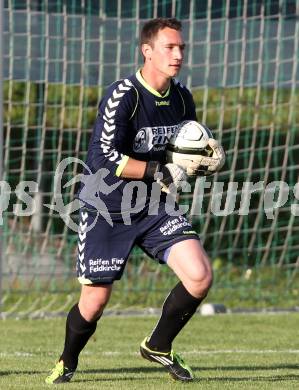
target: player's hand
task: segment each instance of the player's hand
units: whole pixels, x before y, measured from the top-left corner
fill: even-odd
[[[187,177],[185,169],[173,163],[167,163],[165,166],[156,161],[148,161],[143,179],[147,181],[157,181],[161,186],[163,192],[170,193],[175,193],[181,190],[183,182],[187,182]]]
[[[182,182],[186,182],[187,178],[186,171],[181,167],[175,164],[171,163],[167,163],[166,165],[161,165],[159,171],[156,175],[157,175],[156,181],[161,185],[162,191],[167,193],[178,192],[182,189]]]
[[[225,153],[222,147],[216,139],[210,138],[208,141],[208,145],[211,149],[211,157],[205,156],[197,156],[197,159],[189,164],[186,170],[188,176],[206,176],[211,175],[220,170],[223,166],[225,162]]]
[[[225,163],[226,157],[223,147],[220,145],[218,141],[212,138],[210,138],[208,142],[208,144],[211,148],[213,152],[211,158],[215,160],[217,162],[214,164],[212,164],[208,166],[208,174],[212,174],[221,170]]]

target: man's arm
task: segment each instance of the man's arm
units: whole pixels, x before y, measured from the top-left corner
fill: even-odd
[[[139,160],[134,159],[130,157],[129,157],[120,175],[121,178],[138,179],[143,179],[146,171],[147,163],[147,162]]]
[[[113,174],[120,178],[125,167],[130,159],[126,151],[130,149],[129,145],[130,139],[128,136],[130,133],[130,119],[136,107],[138,101],[136,91],[130,80],[126,79],[114,84],[110,87],[102,100],[101,100],[89,147],[88,160],[88,164],[94,173],[101,168],[107,168]],[[128,175],[134,175],[134,166],[129,169]],[[138,171],[136,176],[140,176],[143,173]]]
[[[122,172],[120,177],[124,178],[128,178],[137,180],[156,181],[161,185],[163,191],[167,193],[174,191],[175,192],[181,188],[181,183],[187,181],[186,173],[184,169],[175,164],[169,163],[165,165],[161,164],[156,161],[152,161],[146,162],[133,159],[134,158],[129,158]]]

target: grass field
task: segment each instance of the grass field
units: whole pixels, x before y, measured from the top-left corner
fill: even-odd
[[[61,389],[156,389],[260,389],[299,389],[299,313],[286,313],[281,314],[229,314],[206,317],[196,315],[181,334],[174,345],[194,370],[196,377],[195,382],[188,384],[174,383],[161,367],[140,358],[138,352],[139,343],[150,330],[156,321],[156,317],[142,317],[108,316],[101,319],[96,333],[83,352],[77,372],[70,384],[57,386]],[[37,320],[17,320],[9,319],[0,321],[1,342],[0,347],[0,389],[35,389],[52,388],[44,383],[44,379],[60,353],[63,342],[65,318]]]

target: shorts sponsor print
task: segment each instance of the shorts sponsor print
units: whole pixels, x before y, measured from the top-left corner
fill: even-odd
[[[137,245],[147,254],[161,263],[165,263],[164,256],[165,250],[175,243],[192,238],[198,239],[197,233],[193,230],[191,225],[184,216],[169,216],[164,212],[157,215],[148,215],[145,210],[141,213],[135,215],[132,219],[132,224],[128,225],[124,224],[121,218],[115,218],[112,226],[102,217],[91,210],[81,208],[78,239],[77,276],[81,284],[111,283],[115,280],[119,280],[123,274],[127,260],[134,246]],[[87,228],[93,224],[95,226],[91,229]]]

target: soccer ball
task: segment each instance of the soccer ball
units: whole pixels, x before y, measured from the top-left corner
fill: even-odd
[[[190,163],[194,161],[201,161],[203,156],[209,157],[214,153],[208,144],[209,138],[213,138],[211,131],[204,125],[192,120],[186,120],[180,124],[176,132],[169,140],[166,151],[167,161],[178,165],[187,170]]]

